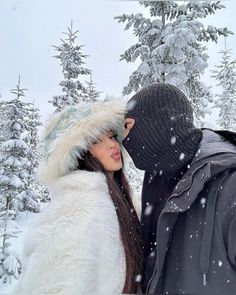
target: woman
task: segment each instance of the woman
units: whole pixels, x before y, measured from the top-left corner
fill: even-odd
[[[50,120],[44,140],[44,158],[40,166],[40,177],[47,185],[52,195],[52,201],[40,215],[37,221],[28,233],[24,251],[27,260],[23,277],[17,289],[13,294],[36,295],[56,294],[60,295],[133,293],[137,291],[137,283],[135,279],[140,272],[141,260],[141,251],[138,219],[131,201],[129,189],[122,170],[122,158],[119,142],[122,138],[124,108],[115,101],[87,106],[72,106],[57,114]]]

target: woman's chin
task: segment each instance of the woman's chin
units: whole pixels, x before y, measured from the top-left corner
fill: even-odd
[[[118,163],[117,163],[113,165],[112,165],[109,167],[105,167],[105,170],[109,172],[115,172],[120,170],[120,168],[121,170],[123,166],[122,162]]]

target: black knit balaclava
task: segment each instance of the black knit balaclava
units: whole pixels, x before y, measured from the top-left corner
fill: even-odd
[[[176,173],[191,161],[198,148],[202,135],[202,131],[193,125],[193,112],[190,104],[184,93],[174,86],[166,83],[155,83],[141,90],[132,97],[128,103],[128,109],[126,117],[135,118],[135,123],[128,135],[123,141],[123,144],[133,160],[137,168],[150,172],[154,171],[167,174]]]

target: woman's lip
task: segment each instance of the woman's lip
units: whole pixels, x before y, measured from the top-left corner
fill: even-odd
[[[121,155],[119,151],[115,151],[117,152],[113,152],[111,156],[112,158],[116,160],[120,160],[121,159]]]

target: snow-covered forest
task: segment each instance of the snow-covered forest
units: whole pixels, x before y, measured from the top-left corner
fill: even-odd
[[[117,61],[127,68],[127,79],[123,84],[120,93],[109,93],[99,85],[96,79],[105,70],[102,64],[99,68],[87,61],[93,57],[88,54],[88,48],[84,37],[87,31],[86,24],[78,26],[77,21],[69,17],[67,24],[57,40],[51,38],[50,61],[59,72],[56,83],[52,87],[54,93],[45,99],[43,112],[40,100],[40,93],[32,99],[28,97],[31,87],[30,83],[25,81],[21,71],[17,72],[11,66],[12,80],[12,88],[6,89],[1,83],[0,94],[0,250],[0,291],[10,289],[17,281],[24,271],[21,256],[21,245],[25,231],[36,215],[40,213],[51,199],[46,187],[37,181],[37,169],[41,157],[40,138],[46,116],[45,111],[58,112],[68,105],[112,99],[119,97],[125,101],[141,88],[156,82],[161,82],[174,84],[185,92],[193,106],[196,125],[200,127],[208,126],[220,129],[228,129],[236,131],[236,68],[235,49],[229,46],[231,38],[235,35],[232,27],[223,24],[215,26],[211,21],[213,16],[217,19],[217,15],[227,8],[227,2],[219,1],[143,1],[135,3],[135,11],[126,12],[126,6],[124,1],[119,13],[111,16],[111,22],[116,25],[116,29],[122,31],[123,39],[130,39],[129,45],[117,57]],[[143,173],[135,168],[131,160],[127,165],[127,176],[135,195],[140,196]],[[107,40],[103,43],[101,38],[93,43],[94,48],[102,46],[105,55],[112,51],[115,40]],[[218,44],[220,41],[223,45],[218,52],[214,53],[214,63],[211,62],[210,44]],[[29,57],[28,63],[32,63],[40,57],[40,50],[33,58]],[[110,84],[109,76],[116,75],[116,68],[110,73],[106,73],[107,83]],[[41,88],[45,87],[41,81],[37,81]],[[34,68],[31,75],[38,70]],[[17,56],[17,46],[14,52]],[[206,73],[211,79],[206,79]],[[44,44],[39,44],[42,49]],[[97,32],[101,34],[106,32]]]

